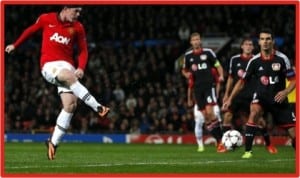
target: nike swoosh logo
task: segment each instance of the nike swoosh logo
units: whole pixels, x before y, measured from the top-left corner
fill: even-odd
[[[55,25],[49,24],[48,26],[51,28],[57,26]]]

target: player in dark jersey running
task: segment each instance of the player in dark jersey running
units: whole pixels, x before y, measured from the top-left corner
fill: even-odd
[[[5,51],[9,54],[33,34],[39,31],[42,31],[42,42],[40,64],[42,76],[50,83],[56,85],[62,102],[63,107],[57,118],[56,125],[51,137],[46,141],[47,151],[47,156],[49,160],[53,160],[55,157],[56,149],[61,139],[70,125],[70,121],[77,106],[77,97],[83,101],[102,117],[104,117],[110,109],[100,104],[79,81],[83,77],[88,57],[88,54],[85,31],[83,25],[77,20],[81,13],[82,7],[78,6],[64,6],[59,13],[47,13],[40,15],[35,24],[32,25],[25,29],[19,38],[12,44],[6,46]],[[73,57],[73,49],[75,44],[77,44],[79,53],[78,56],[78,65],[76,66],[75,60]]]
[[[217,141],[217,152],[224,152],[226,151],[225,147],[221,144],[222,132],[220,122],[215,114],[212,106],[217,104],[217,101],[215,87],[216,83],[212,74],[211,69],[215,67],[219,74],[219,81],[224,81],[223,73],[223,69],[221,65],[217,59],[215,53],[210,49],[201,47],[201,39],[199,33],[192,33],[190,38],[190,42],[192,46],[192,50],[187,51],[185,54],[184,62],[182,70],[182,74],[188,79],[192,77],[194,78],[194,96],[199,110],[200,110],[204,117],[206,129],[212,134]]]
[[[287,130],[292,141],[292,145],[294,149],[296,144],[295,127],[296,118],[287,100],[287,95],[294,89],[296,84],[295,77],[295,72],[291,66],[289,60],[286,55],[274,49],[274,37],[270,29],[262,29],[259,34],[259,39],[260,53],[256,55],[249,61],[242,79],[239,80],[235,85],[231,94],[223,105],[223,109],[227,109],[231,104],[232,99],[234,98],[243,87],[245,82],[249,81],[253,76],[256,81],[256,88],[255,88],[252,101],[250,105],[250,114],[246,125],[245,136],[245,152],[242,157],[243,158],[247,159],[252,157],[252,144],[257,128],[257,122],[264,112],[271,112],[274,122],[274,124]],[[286,78],[291,82],[286,87]]]
[[[233,86],[243,75],[245,71],[247,65],[249,61],[253,56],[252,52],[253,52],[254,48],[253,41],[249,38],[243,38],[241,45],[241,54],[234,55],[230,60],[229,70],[228,73],[229,75],[227,80],[225,93],[223,99],[223,104],[229,96]],[[234,99],[229,110],[224,111],[223,118],[223,132],[232,129],[232,118],[236,118],[239,117],[243,118],[248,117],[250,111],[249,105],[251,102],[254,89],[256,87],[255,80],[251,80],[246,83],[244,87]],[[264,138],[265,142],[266,148],[269,152],[269,153],[273,154],[277,153],[277,149],[271,144],[270,137],[268,133],[266,125],[266,121],[261,117],[258,122],[258,126]]]

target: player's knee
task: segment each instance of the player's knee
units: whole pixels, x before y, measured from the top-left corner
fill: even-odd
[[[76,76],[75,76],[74,72],[71,71],[66,69],[62,69],[58,75],[57,77],[59,81],[63,82],[64,83],[68,86],[69,86],[76,82],[77,80]]]
[[[295,137],[295,127],[290,128],[288,130],[289,135],[293,140]]]
[[[266,122],[265,121],[261,116],[258,120],[258,125],[262,127],[262,128],[266,127]]]
[[[214,112],[207,112],[207,117],[209,121],[212,121],[216,119],[217,117]]]
[[[250,108],[250,117],[252,117],[256,119],[257,122],[258,120],[261,116],[262,116],[263,112],[261,107],[258,105],[251,105]]]
[[[72,113],[74,113],[77,107],[77,102],[75,101],[73,101],[69,103],[64,105],[63,109],[67,112]]]
[[[231,118],[225,117],[223,119],[223,124],[231,124]]]
[[[231,123],[232,117],[233,116],[231,112],[226,112],[225,114],[224,112],[223,118],[223,122],[224,124],[228,124]]]
[[[256,118],[259,118],[258,113],[260,112],[255,111],[251,111],[249,117],[248,118],[248,122],[254,123],[258,123],[258,119]]]

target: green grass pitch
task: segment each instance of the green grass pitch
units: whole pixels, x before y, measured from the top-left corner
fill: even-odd
[[[141,144],[107,144],[85,143],[62,143],[58,148],[55,160],[49,161],[46,157],[46,146],[42,143],[5,143],[4,156],[4,171],[5,175],[22,174],[44,174],[66,174],[70,173],[89,174],[102,174],[100,173],[113,174],[125,173],[134,174],[162,174],[166,173],[185,174],[236,174],[245,174],[249,173],[258,174],[296,174],[295,162],[296,162],[294,149],[289,146],[284,146],[278,147],[278,154],[271,155],[266,151],[265,147],[256,145],[253,148],[254,156],[250,159],[240,159],[245,149],[241,147],[236,150],[225,153],[216,153],[215,146],[206,146],[204,152],[198,153],[195,145],[163,145]]]

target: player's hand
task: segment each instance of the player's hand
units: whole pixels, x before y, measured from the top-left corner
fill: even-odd
[[[224,82],[224,77],[223,76],[219,76],[218,82],[219,81],[220,82]]]
[[[288,94],[289,93],[285,90],[281,90],[283,91],[278,92],[275,96],[274,98],[275,102],[280,103],[282,103],[286,98]]]
[[[194,103],[193,102],[191,99],[188,99],[187,105],[189,106],[187,107],[192,107]]]
[[[191,72],[187,72],[183,75],[188,79],[192,76],[192,73]]]
[[[228,99],[229,98],[228,95],[224,95],[223,98],[222,102],[225,103]]]
[[[5,49],[5,52],[9,53],[8,54],[12,52],[15,48],[16,47],[12,44],[8,45],[7,45]]]
[[[231,100],[229,99],[228,99],[224,102],[223,103],[221,110],[224,111],[228,110],[231,104]]]
[[[74,73],[75,73],[76,77],[80,79],[84,76],[84,72],[81,68],[77,68],[79,69],[76,69]]]

